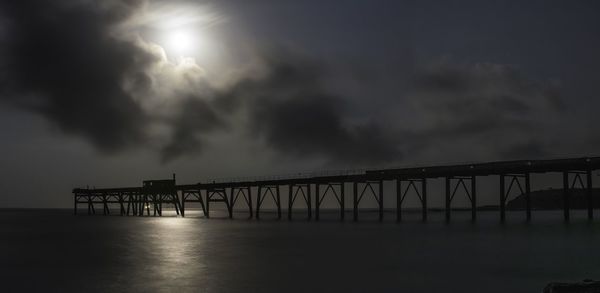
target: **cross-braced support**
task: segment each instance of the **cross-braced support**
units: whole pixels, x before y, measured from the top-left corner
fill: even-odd
[[[249,211],[249,218],[253,218],[253,211],[251,195],[251,187],[234,187],[230,188],[230,197],[229,214],[231,219],[233,216],[233,209],[235,204],[239,198],[241,196],[242,196],[248,207]]]
[[[206,207],[204,199],[202,195],[202,190],[197,189],[187,190],[189,189],[186,189],[182,190],[181,212],[181,216],[185,217],[186,206],[186,202],[195,202],[200,204],[203,214],[205,217],[207,214],[207,207]]]
[[[162,216],[163,204],[172,204],[174,207],[177,215],[181,215],[181,207],[178,195],[174,189],[172,192],[166,193],[150,194],[151,198],[153,202],[154,211],[154,215],[159,214],[157,215]]]
[[[138,215],[139,213],[138,211],[140,206],[139,202],[141,201],[141,196],[139,192],[128,192],[126,193],[127,199],[125,200],[127,203],[127,205],[125,213],[128,217],[130,214],[130,210],[132,214],[133,215]]]
[[[305,202],[307,206],[307,218],[309,221],[312,217],[311,189],[310,184],[290,184],[288,188],[289,193],[288,198],[288,220],[292,220],[293,209],[293,205],[300,194]]]
[[[93,200],[95,196],[90,194],[89,193],[87,197],[88,205],[88,215],[96,214],[95,213],[94,201]]]
[[[78,192],[74,193],[74,215],[77,215],[78,213],[79,204],[87,204],[88,210],[88,215],[91,215],[92,213],[93,204],[91,202],[91,194],[88,190],[87,192]]]
[[[500,221],[505,223],[506,215],[506,204],[511,194],[511,191],[516,190],[521,194],[525,195],[526,215],[526,220],[529,221],[531,220],[531,200],[530,196],[531,192],[530,187],[530,175],[528,172],[523,174],[503,174],[499,175],[500,177]],[[509,182],[508,187],[506,186],[507,178]]]
[[[416,195],[421,202],[422,210],[422,220],[423,222],[427,221],[427,179],[411,179],[403,180],[399,178],[396,181],[397,200],[396,198],[397,203],[396,210],[397,222],[400,222],[402,218],[402,204],[407,196],[412,189]],[[404,190],[402,186],[402,182],[408,183]],[[420,190],[418,189],[420,184]]]
[[[210,218],[210,203],[213,202],[223,202],[226,206],[230,218],[232,217],[232,213],[230,203],[225,188],[218,188],[214,189],[208,189],[206,192],[206,213],[205,211],[206,218]]]
[[[118,200],[120,208],[120,214],[121,216],[125,215],[125,211],[124,200],[125,194],[124,196],[123,192],[118,192]]]
[[[450,221],[451,215],[451,205],[452,201],[460,189],[465,193],[471,204],[471,213],[472,221],[476,221],[476,212],[477,208],[476,199],[476,176],[462,177],[464,176],[454,176],[452,177],[446,177],[445,180],[446,194],[445,199],[445,215],[446,221]],[[470,181],[470,188],[466,182],[465,181]]]
[[[124,207],[122,203],[122,196],[121,192],[106,192],[105,195],[105,205],[107,212],[107,214],[110,214],[110,205],[113,204],[118,204],[119,206],[119,214],[123,216]]]
[[[79,204],[83,204],[86,205],[87,203],[87,214],[90,215],[95,214],[95,210],[93,210],[93,201],[91,192],[88,190],[84,192],[78,192],[74,194],[74,213],[76,216],[78,212],[78,208]]]
[[[78,194],[74,194],[74,209],[73,211],[74,215],[77,215],[78,209],[78,205],[80,196]]]
[[[256,219],[260,219],[260,208],[265,198],[270,194],[277,208],[277,218],[281,220],[281,213],[280,194],[279,185],[258,185],[258,192],[256,212]]]
[[[135,206],[134,202],[136,201],[135,196],[134,194],[127,194],[126,203],[127,201],[126,208],[126,215],[128,216],[130,215],[130,211],[132,211],[135,216],[136,213]]]
[[[148,195],[146,194],[141,194],[139,198],[140,199],[138,203],[138,214],[139,216],[143,216],[144,215],[144,211],[146,211],[146,215],[149,216],[150,214],[150,207],[151,203]]]
[[[122,198],[121,193],[117,192],[105,192],[101,191],[87,190],[89,191],[82,192],[75,194],[74,209],[74,213],[77,214],[78,204],[87,204],[88,215],[96,214],[95,205],[101,204],[103,209],[103,215],[110,215],[110,204],[120,204],[120,213],[123,214],[123,207],[121,199]]]
[[[134,200],[133,203],[133,211],[134,209],[133,215],[140,216],[142,216],[146,205],[146,202],[145,195],[141,193],[140,193],[136,195]]]
[[[372,194],[378,204],[379,210],[379,221],[383,221],[383,181],[380,180],[376,181],[356,182],[358,181],[353,182],[353,218],[354,222],[358,220],[358,214],[359,204],[366,193]],[[359,190],[361,184],[363,188]],[[372,187],[375,185],[377,187]]]
[[[132,210],[133,208],[133,213],[135,216],[135,208],[134,210],[135,204],[133,203],[137,200],[135,199],[136,193],[128,192],[124,192],[123,195],[123,201],[125,206],[125,215],[129,216],[129,214]]]
[[[592,178],[591,169],[586,171],[563,171],[563,208],[564,220],[568,222],[570,219],[570,190],[577,188],[586,189],[587,216],[589,221],[593,219],[593,207],[592,182]],[[585,175],[585,184],[583,178]]]
[[[326,184],[318,183],[315,184],[315,191],[316,195],[315,200],[315,218],[318,222],[320,215],[320,207],[326,195],[331,194],[334,196],[340,207],[340,220],[344,220],[345,211],[345,207],[344,202],[345,204],[344,187],[344,182],[339,183],[324,183]],[[326,186],[322,194],[320,191],[320,186],[322,185]]]
[[[153,216],[156,216],[159,209],[157,196],[154,194],[145,194],[147,214],[149,217],[150,213],[150,210],[152,210],[153,214]]]
[[[108,207],[107,199],[107,195],[105,194],[101,194],[100,196],[102,200],[103,208],[103,215],[111,214],[110,213],[110,211]]]

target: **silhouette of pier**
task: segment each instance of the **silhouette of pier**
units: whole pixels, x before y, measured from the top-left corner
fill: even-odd
[[[433,180],[445,180],[445,194],[435,196],[445,196],[445,219],[450,222],[452,211],[452,202],[457,194],[466,194],[470,203],[471,217],[474,222],[477,217],[477,178],[493,176],[498,177],[498,207],[500,219],[503,223],[506,218],[506,204],[513,190],[525,195],[526,202],[524,211],[526,220],[530,222],[532,215],[531,194],[531,174],[562,173],[563,197],[563,214],[565,222],[570,220],[570,190],[577,188],[586,189],[587,211],[587,219],[593,219],[592,172],[600,168],[600,157],[585,157],[564,159],[503,161],[483,163],[370,170],[352,174],[347,174],[312,176],[292,176],[259,180],[233,180],[225,182],[217,182],[177,185],[175,178],[167,180],[146,180],[141,187],[89,189],[77,188],[73,189],[74,199],[74,213],[78,215],[80,206],[87,207],[87,214],[94,215],[98,207],[102,208],[102,215],[111,214],[111,207],[117,206],[119,215],[161,216],[164,205],[173,205],[177,215],[185,216],[187,204],[198,203],[205,217],[210,218],[210,209],[215,203],[226,206],[229,218],[233,218],[233,206],[240,200],[247,208],[249,218],[260,219],[261,208],[267,199],[276,207],[278,220],[282,218],[282,189],[287,192],[287,218],[292,221],[295,202],[302,201],[306,204],[306,218],[319,220],[321,205],[326,197],[334,198],[339,208],[339,218],[344,221],[346,208],[345,203],[346,192],[350,191],[352,198],[352,213],[354,222],[359,219],[360,205],[365,197],[374,197],[378,208],[378,218],[381,222],[384,217],[384,182],[395,182],[396,207],[395,207],[396,221],[402,221],[403,204],[407,196],[416,196],[421,206],[422,221],[426,221],[428,214],[428,197],[427,184]]]

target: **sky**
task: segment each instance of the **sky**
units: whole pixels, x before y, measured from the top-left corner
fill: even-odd
[[[518,159],[536,159],[598,155],[599,140],[597,119],[600,58],[600,4],[596,1],[318,1],[264,0],[178,1],[124,0],[66,0],[44,1],[21,0],[0,2],[0,185],[0,207],[70,207],[72,187],[139,186],[144,179],[168,178],[175,172],[179,183],[192,183],[220,178],[333,170]]]

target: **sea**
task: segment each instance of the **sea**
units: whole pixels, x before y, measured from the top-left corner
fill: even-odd
[[[497,211],[479,212],[477,223],[470,222],[470,212],[453,212],[451,223],[445,223],[443,212],[430,212],[429,221],[422,224],[419,213],[405,213],[402,223],[396,223],[394,213],[386,212],[384,222],[378,222],[376,213],[361,213],[359,222],[352,222],[350,212],[342,223],[336,211],[326,211],[319,222],[306,220],[303,213],[294,214],[294,220],[277,220],[273,211],[262,214],[261,220],[249,220],[246,213],[236,213],[234,219],[228,219],[225,213],[211,212],[211,219],[206,219],[198,212],[187,212],[186,218],[178,217],[171,211],[160,217],[73,215],[71,210],[8,209],[0,211],[0,292],[413,292],[541,292],[548,283],[589,279],[600,280],[600,213],[597,220],[588,223],[584,211],[572,211],[571,223],[564,223],[561,211],[534,211],[532,221],[528,224],[522,211],[507,212],[507,222],[501,225]]]

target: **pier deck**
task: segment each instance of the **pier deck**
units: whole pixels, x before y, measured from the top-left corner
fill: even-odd
[[[287,215],[291,221],[294,202],[301,200],[306,204],[307,218],[318,220],[321,204],[326,197],[333,197],[340,208],[340,219],[344,221],[346,192],[350,191],[352,196],[353,221],[358,221],[361,202],[365,196],[374,198],[378,204],[379,220],[383,220],[384,212],[384,182],[395,182],[396,205],[395,210],[397,222],[402,220],[402,205],[407,195],[418,197],[421,207],[423,221],[427,221],[428,201],[427,185],[429,181],[443,179],[445,184],[445,217],[448,222],[451,218],[452,202],[457,193],[465,193],[471,205],[471,217],[474,222],[477,217],[477,177],[498,176],[498,207],[501,222],[506,220],[506,205],[512,190],[525,195],[526,200],[525,217],[530,221],[532,209],[529,195],[531,191],[531,174],[560,173],[563,179],[563,213],[565,222],[570,220],[569,190],[579,188],[587,190],[587,218],[593,220],[592,172],[600,168],[600,157],[566,158],[565,159],[502,161],[471,164],[446,165],[405,168],[393,168],[343,174],[286,176],[277,178],[247,179],[180,185],[176,184],[175,178],[168,180],[146,180],[141,187],[107,188],[73,188],[74,204],[74,213],[78,214],[80,205],[87,207],[87,214],[96,214],[96,208],[101,206],[103,215],[111,214],[111,207],[117,206],[121,215],[147,215],[162,216],[163,205],[173,205],[177,215],[185,216],[186,203],[198,203],[206,217],[210,217],[210,207],[215,204],[224,205],[227,209],[229,217],[233,217],[233,207],[239,199],[247,207],[249,217],[259,219],[261,207],[266,199],[271,201],[277,209],[277,217],[282,219],[281,190],[286,189],[288,198]]]

